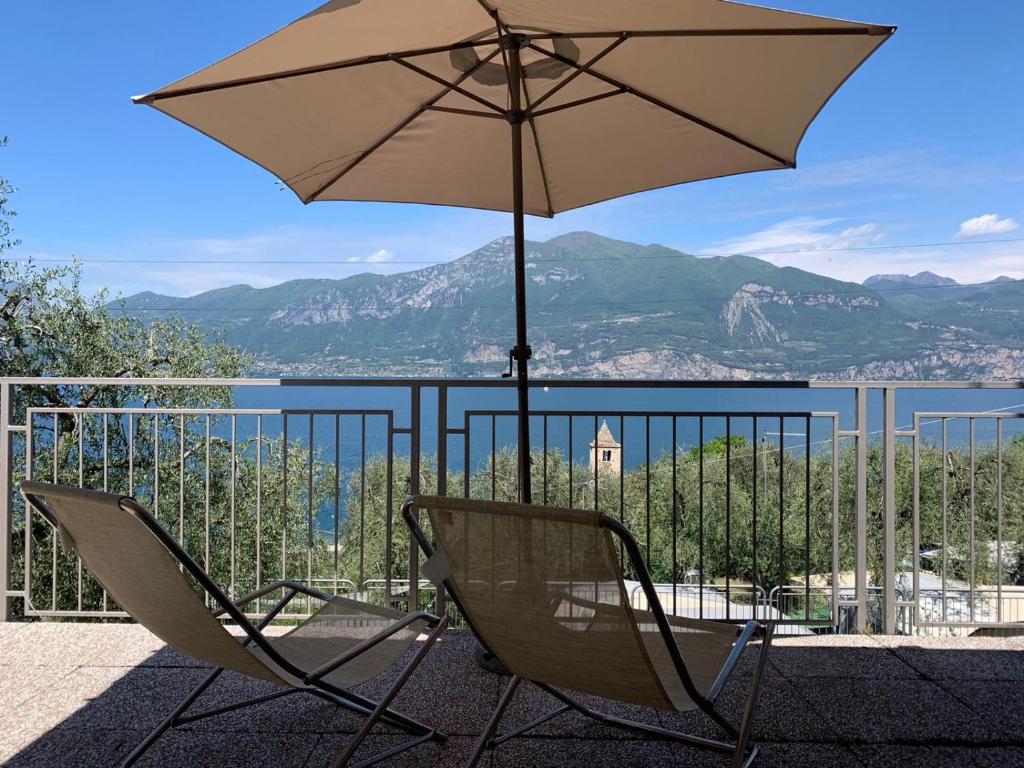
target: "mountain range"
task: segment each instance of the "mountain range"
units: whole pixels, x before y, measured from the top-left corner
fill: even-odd
[[[529,335],[535,353],[530,372],[543,377],[916,379],[1024,378],[1024,282],[1004,278],[979,286],[962,285],[932,273],[874,276],[859,285],[741,255],[701,258],[662,246],[622,242],[584,231],[527,244]],[[145,319],[177,313],[253,352],[260,374],[315,375],[495,376],[506,368],[514,333],[512,239],[502,237],[456,260],[396,275],[360,274],[342,279],[302,279],[260,289],[241,284],[184,298],[143,292],[114,303],[111,307]]]

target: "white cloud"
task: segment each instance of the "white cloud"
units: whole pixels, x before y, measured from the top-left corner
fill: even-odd
[[[799,217],[782,221],[756,232],[716,243],[712,247],[702,251],[702,255],[729,254],[748,254],[757,256],[774,263],[786,263],[803,251],[818,253],[832,249],[861,247],[878,243],[886,237],[877,224],[869,222],[835,231],[835,226],[842,220],[830,218]],[[783,253],[773,254],[773,251],[787,251]]]
[[[377,264],[390,262],[394,260],[394,255],[391,251],[384,249],[380,249],[375,252],[366,258],[366,263]]]
[[[981,283],[1000,275],[1024,279],[1024,261],[1019,254],[1019,246],[1012,243],[989,243],[966,241],[962,244],[913,247],[887,246],[884,232],[873,222],[843,227],[840,219],[818,219],[805,217],[783,221],[747,235],[716,243],[700,252],[705,255],[742,253],[752,255],[779,266],[791,266],[838,279],[859,282],[873,274],[901,273],[914,274],[925,270],[951,277],[961,283]]]
[[[1010,232],[1018,228],[1018,223],[1012,218],[1001,218],[996,214],[989,213],[968,219],[961,223],[957,234],[957,238],[970,238],[999,235]]]

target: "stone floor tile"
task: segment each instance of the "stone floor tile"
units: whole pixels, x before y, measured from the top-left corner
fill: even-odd
[[[920,673],[904,661],[893,651],[864,636],[822,636],[813,638],[783,639],[773,644],[769,656],[771,665],[785,677],[866,678],[882,679],[903,678],[920,678]],[[844,638],[846,643],[836,642],[835,637]]]
[[[830,723],[812,709],[791,682],[770,669],[765,676],[754,716],[752,738],[757,741],[782,742],[826,742],[836,740],[836,732]],[[701,711],[682,713],[662,713],[663,727],[711,738],[719,739],[724,737],[722,730]],[[727,721],[738,727],[742,719],[749,693],[749,678],[735,678],[728,683],[718,700],[716,708]],[[834,687],[834,681],[821,681]]]
[[[792,681],[799,694],[807,700],[812,710],[829,723],[843,740],[870,742],[970,743],[989,740],[995,735],[986,722],[934,682],[923,680],[831,680],[816,678],[799,678]]]
[[[952,747],[914,746],[882,744],[884,745],[855,745],[851,747],[854,753],[863,764],[872,768],[1021,768],[1024,764],[1024,749],[1017,747]]]
[[[1003,740],[1024,747],[1024,689],[1019,682],[1007,681],[956,681],[948,680],[938,683],[950,694],[964,703],[976,714],[982,718],[990,729],[995,731],[994,737],[998,740]]]
[[[303,768],[322,737],[318,734],[240,733],[236,731],[211,732],[183,731],[167,732],[136,765],[141,768]]]
[[[430,742],[412,748],[381,763],[381,768],[462,768],[467,760],[474,745],[474,740],[464,736],[454,736],[444,743]],[[306,764],[310,768],[326,768],[351,744],[351,735],[324,735]],[[404,736],[382,736],[370,734],[356,753],[356,759],[364,759],[399,746],[409,739]],[[490,756],[480,762],[480,766],[489,766]]]

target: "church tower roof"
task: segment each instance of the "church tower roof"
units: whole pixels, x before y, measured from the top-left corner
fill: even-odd
[[[604,447],[611,448],[616,448],[621,447],[620,443],[616,441],[605,419],[602,424],[597,436],[596,446],[600,448]],[[596,445],[592,441],[589,446],[592,448]]]

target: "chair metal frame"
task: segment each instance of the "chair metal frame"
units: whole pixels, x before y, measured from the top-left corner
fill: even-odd
[[[292,579],[275,581],[232,601],[163,527],[150,512],[130,497],[122,497],[119,504],[122,510],[138,518],[219,607],[212,612],[214,617],[228,617],[242,628],[246,636],[240,643],[243,647],[254,644],[270,658],[273,663],[303,683],[249,699],[192,714],[185,714],[199,697],[226,669],[217,667],[186,696],[178,706],[138,744],[118,766],[125,768],[135,763],[168,729],[296,693],[305,692],[367,717],[348,748],[332,763],[332,768],[345,766],[377,722],[383,721],[412,735],[412,739],[353,765],[348,768],[365,768],[429,741],[446,742],[447,735],[389,707],[391,703],[448,625],[449,617],[439,617],[425,611],[412,612],[383,631],[365,640],[314,670],[303,670],[285,659],[262,632],[299,593],[326,602],[333,597]],[[425,620],[432,631],[379,701],[375,701],[328,682],[324,677],[418,620]],[[41,483],[25,482],[20,490],[26,502],[60,533],[62,527],[56,515],[41,497],[51,486]],[[254,626],[241,610],[260,597],[282,589],[286,592]]]
[[[475,768],[486,749],[491,749],[569,711],[575,711],[587,717],[611,726],[640,732],[655,737],[731,754],[733,768],[748,768],[758,755],[758,746],[750,740],[753,718],[764,675],[775,626],[774,622],[759,623],[753,620],[737,626],[737,638],[731,652],[708,693],[703,696],[694,685],[637,543],[628,528],[618,519],[599,513],[599,526],[607,529],[619,539],[639,582],[680,681],[691,700],[723,731],[731,741],[712,739],[644,724],[598,711],[542,681],[528,680],[513,674],[466,764],[466,768]],[[715,704],[750,640],[758,637],[762,642],[742,718],[738,727],[730,723],[715,708]],[[497,735],[498,726],[518,687],[523,682],[531,683],[560,701],[562,705],[516,729]],[[462,499],[414,495],[406,498],[401,509],[403,517],[426,556],[433,557],[435,550],[419,523],[416,510],[423,507],[443,508],[447,505],[458,504]],[[450,575],[442,580],[448,598],[453,601],[483,649],[504,664],[500,657],[488,646],[474,626],[472,617],[464,608],[450,582]],[[485,502],[489,505],[501,506],[502,502]]]

